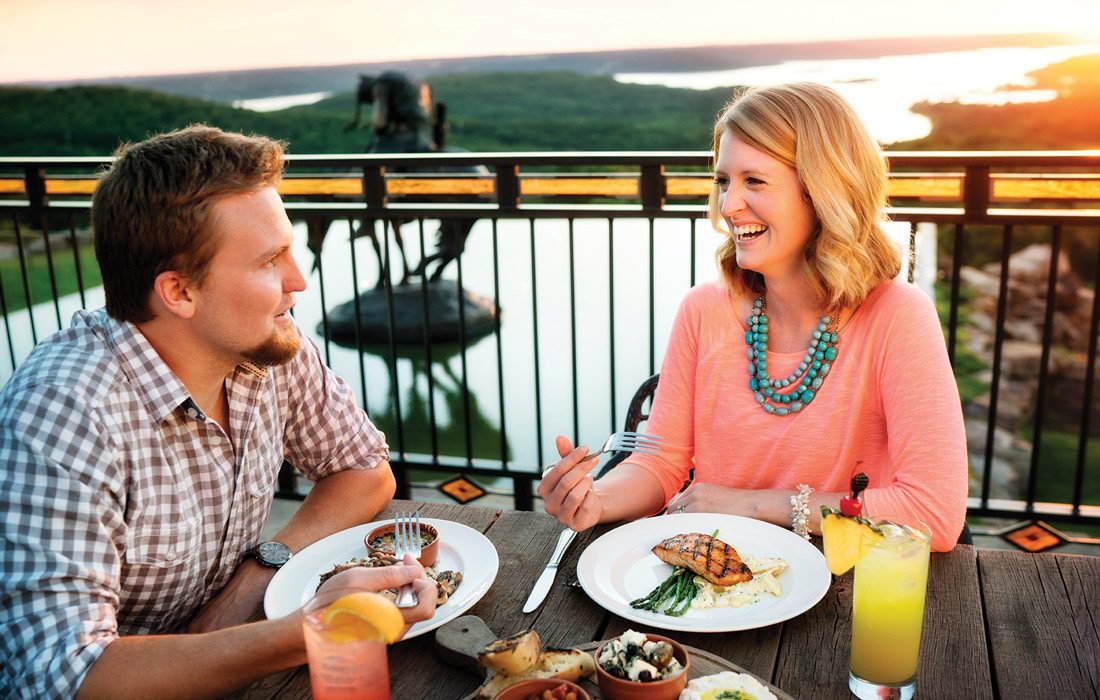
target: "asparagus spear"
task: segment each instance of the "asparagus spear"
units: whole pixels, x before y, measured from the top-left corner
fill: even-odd
[[[678,567],[673,573],[661,583],[646,596],[631,602],[631,606],[636,608],[656,611],[660,604],[676,586],[678,582],[678,574],[680,570]]]
[[[681,584],[676,596],[666,613],[671,616],[682,616],[690,608],[691,602],[695,596],[697,589],[694,584],[693,575],[685,569],[681,578]]]
[[[630,603],[633,608],[661,612],[674,616],[681,616],[686,612],[697,590],[694,584],[692,572],[680,567],[676,567],[671,575],[663,581],[645,597],[634,600]]]
[[[676,569],[671,576],[667,578],[646,596],[631,602],[631,606],[636,608],[650,610],[656,610],[658,604],[666,598],[670,591],[676,584],[678,580],[677,575],[680,569]]]

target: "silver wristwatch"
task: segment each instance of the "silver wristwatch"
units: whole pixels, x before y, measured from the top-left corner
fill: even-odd
[[[263,566],[271,568],[278,569],[291,559],[292,553],[289,547],[282,543],[275,541],[260,542],[247,550],[244,557],[254,559]]]

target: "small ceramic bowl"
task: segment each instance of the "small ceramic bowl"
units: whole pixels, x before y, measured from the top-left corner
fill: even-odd
[[[686,686],[690,669],[690,658],[684,646],[672,639],[659,635],[646,633],[648,641],[658,642],[663,641],[672,645],[674,656],[684,668],[682,672],[671,678],[655,681],[641,682],[619,678],[610,674],[601,667],[599,659],[604,648],[609,642],[602,644],[595,652],[597,682],[605,697],[611,700],[676,700]]]
[[[392,522],[375,528],[368,533],[364,539],[364,544],[370,553],[381,553],[393,556],[395,550],[393,536],[395,527]],[[420,523],[420,531],[422,539],[432,539],[429,543],[423,545],[421,554],[418,560],[425,567],[433,566],[437,560],[439,548],[439,534],[436,528],[426,523]],[[381,544],[374,542],[380,538],[384,540]]]
[[[569,681],[553,678],[543,678],[541,679],[530,679],[519,682],[506,688],[495,696],[493,700],[527,700],[531,695],[541,699],[542,693],[546,690],[552,691],[564,685],[566,690],[575,693],[576,700],[591,700],[590,696],[581,686]]]

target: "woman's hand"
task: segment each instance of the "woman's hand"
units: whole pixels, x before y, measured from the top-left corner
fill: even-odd
[[[428,577],[420,563],[411,555],[406,555],[401,564],[379,567],[356,567],[340,573],[327,580],[319,591],[331,586],[355,588],[368,591],[378,592],[411,583],[418,600],[417,606],[400,609],[406,623],[405,634],[413,623],[431,618],[435,612],[438,593],[436,582]]]
[[[784,527],[791,527],[791,496],[798,492],[792,490],[776,489],[749,490],[731,488],[705,483],[694,483],[675,497],[666,506],[666,512],[670,514],[681,512],[706,512],[725,513],[757,519]],[[837,504],[847,493],[814,491],[807,502],[810,511],[809,528],[813,534],[820,534],[820,509],[823,504]]]
[[[761,519],[770,519],[763,515],[774,509],[763,507],[783,497],[778,492],[769,490],[750,490],[729,488],[712,484],[696,482],[672,499],[667,506],[666,512],[672,514],[680,512],[703,512],[724,513]]]
[[[537,489],[539,496],[543,498],[546,512],[554,516],[564,525],[578,531],[594,526],[599,522],[603,510],[601,501],[593,487],[594,481],[589,472],[598,464],[598,459],[584,460],[590,451],[584,445],[574,448],[566,437],[559,435],[556,439],[556,447],[561,458],[555,465],[546,471]]]
[[[726,513],[751,517],[756,510],[752,495],[760,492],[732,489],[710,483],[699,483],[695,482],[682,492],[675,495],[664,512],[671,513]]]

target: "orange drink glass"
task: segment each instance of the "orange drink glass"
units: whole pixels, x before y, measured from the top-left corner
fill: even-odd
[[[356,589],[337,588],[319,593],[303,607],[303,628],[313,697],[317,700],[390,700],[390,689],[386,643],[369,624],[343,615],[334,621],[325,622],[325,613],[331,603]]]

